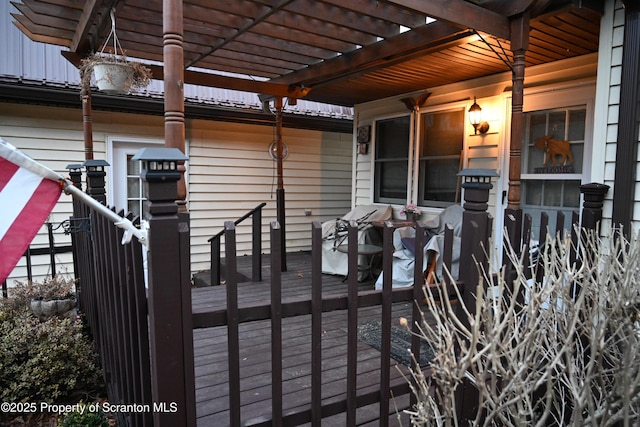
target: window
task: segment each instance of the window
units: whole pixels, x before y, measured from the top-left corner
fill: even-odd
[[[415,123],[409,115],[376,121],[375,128],[374,202],[404,204],[410,201],[409,194],[417,193],[417,202],[420,206],[445,207],[458,201],[459,193],[457,176],[460,166],[464,135],[464,108],[455,110],[423,113],[419,116],[418,132],[419,136],[417,142],[411,137],[414,133]]]
[[[410,134],[410,115],[377,121],[375,127],[375,156],[374,179],[374,202],[403,204],[407,202],[409,172]]]
[[[140,161],[132,161],[133,154],[127,154],[127,212],[131,213],[135,216],[141,216],[143,211],[142,206],[145,199],[142,192],[142,181],[140,173]]]
[[[526,132],[523,150],[522,171],[523,211],[532,215],[534,222],[534,236],[538,236],[540,212],[544,211],[549,213],[562,211],[565,215],[565,228],[570,229],[572,211],[579,209],[580,199],[580,189],[584,163],[586,116],[586,106],[545,110],[526,113]],[[554,217],[550,217],[550,223],[555,223]]]
[[[418,203],[423,206],[445,207],[458,201],[459,192],[457,174],[459,172],[463,145],[464,119],[464,110],[454,110],[456,111],[430,113],[422,114],[420,125],[421,130],[419,163],[418,170],[419,181],[418,190]]]

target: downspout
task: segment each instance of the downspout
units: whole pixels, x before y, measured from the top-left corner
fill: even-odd
[[[637,1],[623,0],[625,16],[621,83],[620,92],[619,117],[617,140],[612,217],[613,227],[622,229],[628,239],[631,234],[631,226],[633,219],[636,167],[638,147],[638,127],[640,76],[640,5]]]

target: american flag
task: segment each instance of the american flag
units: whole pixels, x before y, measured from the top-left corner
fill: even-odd
[[[36,162],[17,150],[0,137],[0,283],[5,281],[31,242],[59,199],[65,180],[59,175]]]

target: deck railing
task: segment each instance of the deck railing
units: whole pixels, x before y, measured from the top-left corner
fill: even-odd
[[[26,260],[26,265],[27,281],[33,281],[33,270],[32,257],[37,256],[49,256],[49,267],[48,274],[54,277],[57,273],[56,255],[66,253],[72,253],[72,245],[55,245],[54,231],[60,227],[65,227],[68,222],[64,222],[56,226],[52,223],[48,222],[44,224],[47,228],[48,240],[48,246],[39,248],[33,248],[29,247],[25,252],[23,256]],[[7,281],[5,280],[2,284],[2,296],[7,299],[8,296],[8,290]],[[65,233],[66,235],[69,229],[65,228]]]
[[[251,217],[252,221],[252,281],[257,282],[262,280],[262,209],[267,203],[261,203],[250,211],[233,222],[235,226],[239,225],[245,220]],[[225,228],[207,240],[210,244],[211,256],[210,263],[211,285],[219,285],[221,278],[221,239],[225,233]],[[227,265],[227,274],[229,274],[229,269]]]

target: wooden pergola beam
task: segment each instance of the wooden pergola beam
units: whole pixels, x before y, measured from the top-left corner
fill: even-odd
[[[461,28],[471,28],[484,33],[506,40],[510,39],[510,26],[508,18],[500,14],[478,6],[463,0],[449,0],[445,3],[420,0],[385,0],[386,2],[410,9],[429,16],[437,20],[446,22]]]
[[[290,84],[303,84],[307,86],[316,87],[321,84],[349,78],[406,61],[411,58],[442,50],[468,42],[470,37],[478,37],[470,30],[463,30],[442,22],[436,22],[417,28],[411,31],[405,32],[386,40],[334,58],[289,74],[281,78],[272,80],[272,82]]]

